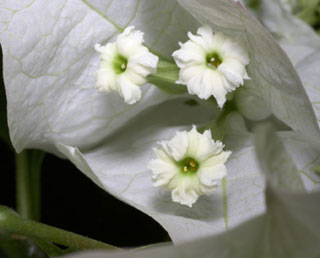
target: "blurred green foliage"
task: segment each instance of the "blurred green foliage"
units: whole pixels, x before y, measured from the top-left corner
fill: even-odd
[[[298,5],[298,11],[297,16],[304,21],[315,28],[319,34],[320,32],[320,0],[299,0]]]

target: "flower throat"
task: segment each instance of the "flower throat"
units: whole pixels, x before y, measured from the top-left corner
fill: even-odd
[[[128,61],[126,58],[120,55],[118,55],[118,57],[117,55],[113,61],[113,66],[114,70],[116,73],[117,74],[123,73],[126,70]]]
[[[222,58],[216,53],[214,53],[216,52],[212,53],[206,55],[206,60],[207,66],[214,70],[217,69],[222,62]]]
[[[188,157],[179,162],[180,164],[181,170],[183,174],[188,174],[197,172],[199,166],[198,162],[193,159]]]

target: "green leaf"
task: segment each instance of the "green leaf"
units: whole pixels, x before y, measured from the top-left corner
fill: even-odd
[[[298,17],[303,20],[307,23],[313,26],[319,24],[320,22],[319,12],[320,6],[320,1],[318,0],[300,0],[299,3],[300,11],[299,9]]]

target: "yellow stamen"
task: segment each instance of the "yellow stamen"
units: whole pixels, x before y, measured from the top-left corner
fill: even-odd
[[[121,64],[121,69],[124,69],[122,70],[126,69],[126,64],[124,63]]]
[[[190,161],[189,164],[192,168],[195,168],[196,166],[196,162],[194,161]]]
[[[187,166],[184,166],[183,169],[184,172],[188,172],[188,170]]]

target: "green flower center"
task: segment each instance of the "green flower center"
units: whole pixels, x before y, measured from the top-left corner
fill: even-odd
[[[126,58],[120,55],[118,55],[114,58],[113,63],[113,68],[116,74],[120,74],[124,72],[126,70],[128,61]]]
[[[207,66],[214,70],[218,68],[218,67],[222,62],[223,61],[219,54],[215,52],[211,53],[210,53],[206,55],[206,62]]]
[[[181,172],[184,174],[192,174],[198,171],[199,165],[197,161],[192,158],[188,158],[190,157],[184,159],[179,162],[179,166],[181,167]]]

